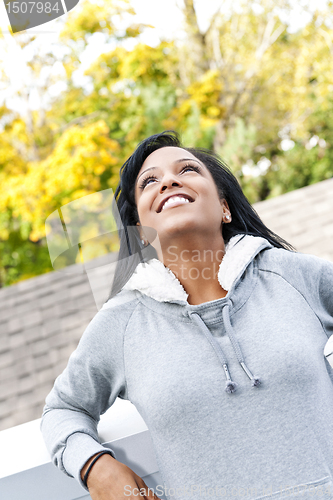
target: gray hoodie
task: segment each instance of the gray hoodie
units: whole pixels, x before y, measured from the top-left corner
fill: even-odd
[[[186,292],[176,277],[157,260],[139,266],[122,291],[106,303],[89,324],[65,371],[57,379],[47,399],[42,420],[42,432],[54,462],[63,471],[81,481],[79,472],[88,458],[104,448],[99,442],[96,428],[100,417],[113,403],[117,396],[129,400],[134,404],[149,428],[165,489],[173,492],[169,499],[184,500],[190,498],[258,499],[272,497],[281,500],[297,497],[307,500],[315,498],[333,499],[333,371],[322,353],[328,337],[333,334],[333,263],[312,256],[275,248],[263,238],[247,236],[240,240],[237,236],[230,240],[218,274],[220,285],[228,291],[226,297],[198,305],[188,305]]]

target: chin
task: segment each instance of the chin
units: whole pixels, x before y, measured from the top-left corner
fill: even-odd
[[[157,231],[160,241],[167,241],[169,242],[174,238],[189,236],[200,232],[197,221],[186,219],[188,220],[182,220],[170,222],[170,224],[163,224],[163,227],[160,226]]]

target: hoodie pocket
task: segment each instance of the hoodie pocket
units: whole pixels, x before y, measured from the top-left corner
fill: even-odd
[[[320,479],[306,483],[295,485],[283,485],[276,491],[270,491],[267,487],[267,494],[258,497],[254,500],[264,500],[268,499],[277,500],[333,500],[333,485],[331,476],[325,476]]]

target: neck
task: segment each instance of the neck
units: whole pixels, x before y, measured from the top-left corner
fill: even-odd
[[[167,267],[173,272],[180,282],[188,295],[188,302],[192,305],[219,299],[223,297],[228,293],[219,285],[218,276],[219,267],[225,252],[224,242],[222,237],[212,242],[202,241],[183,242],[175,241],[167,246],[162,244],[159,254],[159,258],[163,263]]]

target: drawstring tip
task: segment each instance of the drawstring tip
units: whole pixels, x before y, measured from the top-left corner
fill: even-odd
[[[230,372],[226,363],[224,363],[223,366],[225,374],[227,380],[226,381],[225,391],[230,394],[236,391],[236,388],[237,384],[231,380]]]
[[[251,382],[252,387],[257,387],[261,385],[261,380],[259,378],[255,377],[254,377]]]
[[[226,383],[225,392],[230,393],[232,393],[236,391],[237,384],[234,382],[230,380],[229,379]]]
[[[240,364],[247,375],[251,381],[252,388],[253,387],[257,387],[261,385],[261,381],[258,377],[254,376],[244,362],[240,362]]]

